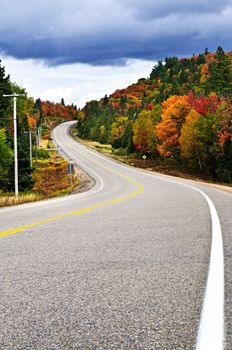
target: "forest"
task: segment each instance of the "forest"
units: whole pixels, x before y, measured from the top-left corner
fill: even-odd
[[[78,120],[77,129],[80,137],[112,145],[113,151],[118,154],[125,155],[136,154],[137,158],[145,154],[148,159],[153,159],[159,164],[165,164],[181,168],[193,174],[199,174],[210,179],[232,184],[232,52],[224,52],[223,47],[219,47],[213,54],[206,49],[203,53],[187,58],[168,57],[157,62],[153,68],[148,78],[139,79],[137,83],[131,85],[124,89],[117,90],[109,96],[105,95],[101,100],[88,102],[82,110],[78,112]]]

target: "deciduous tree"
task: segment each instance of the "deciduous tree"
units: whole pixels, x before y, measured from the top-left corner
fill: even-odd
[[[156,125],[160,122],[161,116],[161,109],[159,105],[155,105],[151,110],[143,110],[138,116],[133,125],[133,142],[135,147],[139,152],[148,153],[155,153],[157,146],[157,138],[155,132]]]
[[[173,157],[179,160],[180,153],[179,136],[180,138],[181,130],[182,126],[186,118],[192,107],[189,102],[188,96],[172,96],[167,100],[163,102],[162,107],[162,119],[160,123],[156,127],[155,133],[159,141],[158,150],[160,154],[165,157]]]

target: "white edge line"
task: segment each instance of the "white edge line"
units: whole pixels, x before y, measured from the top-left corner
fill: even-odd
[[[196,346],[196,350],[222,350],[224,346],[224,261],[223,244],[221,228],[219,218],[215,206],[209,197],[202,191],[194,187],[185,185],[192,188],[201,193],[207,201],[211,214],[212,236],[211,251],[210,260],[207,283],[205,293],[198,334]]]
[[[190,188],[200,193],[205,199],[209,207],[211,219],[212,235],[210,259],[209,265],[207,282],[205,292],[202,309],[196,344],[196,350],[224,350],[224,259],[223,242],[220,221],[215,207],[211,199],[201,190],[193,186],[170,179],[160,177],[156,174],[152,174],[144,172],[142,174],[153,177],[158,177],[163,181],[171,182],[180,185]]]

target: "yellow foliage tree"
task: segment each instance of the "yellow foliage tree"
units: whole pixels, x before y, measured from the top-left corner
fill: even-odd
[[[135,147],[138,151],[143,152],[151,153],[155,151],[157,146],[157,139],[154,131],[157,124],[160,120],[161,111],[159,106],[155,106],[151,111],[147,110],[143,110],[138,116],[133,125],[133,142]]]
[[[128,124],[129,120],[127,116],[122,116],[118,118],[117,119],[112,125],[111,130],[111,135],[112,141],[114,141],[120,139],[125,131],[126,128]]]
[[[195,125],[198,120],[200,116],[200,115],[195,109],[191,109],[182,127],[181,134],[180,138],[179,138],[181,157],[185,158],[190,164],[195,160],[198,161],[200,168],[202,167],[201,165],[201,161],[199,155],[199,142],[198,133],[195,127]]]

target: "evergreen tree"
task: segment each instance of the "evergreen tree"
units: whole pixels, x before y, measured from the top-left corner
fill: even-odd
[[[9,108],[12,103],[10,103],[9,99],[3,96],[5,94],[11,94],[12,92],[10,80],[10,76],[5,74],[5,67],[2,67],[1,64],[1,59],[0,62],[0,127],[7,127],[9,123],[9,119],[8,112]]]
[[[210,77],[208,82],[210,90],[213,91],[217,92],[219,95],[223,95],[225,91],[230,90],[232,90],[232,61],[230,57],[224,51],[221,47],[218,47],[215,57],[214,61],[210,64],[209,69]]]
[[[39,98],[37,99],[36,99],[35,103],[35,107],[39,112],[39,121],[38,126],[41,127],[42,125],[43,119],[43,115],[42,108],[41,99]]]
[[[165,73],[165,68],[164,64],[162,60],[159,60],[157,65],[154,66],[150,75],[150,79],[153,80],[159,80],[159,79],[163,80]]]
[[[103,99],[103,106],[108,106],[109,104],[109,99],[107,95],[105,95]]]
[[[196,61],[198,65],[200,64],[204,64],[206,62],[205,55],[203,54],[199,54],[199,55]]]
[[[126,105],[127,101],[127,97],[124,95],[123,95],[120,100],[120,105],[122,109],[124,109]]]
[[[225,182],[232,183],[232,141],[230,140],[226,140],[223,147],[223,152],[219,158],[218,156],[217,163],[217,167],[216,172],[218,179],[223,181]]]

